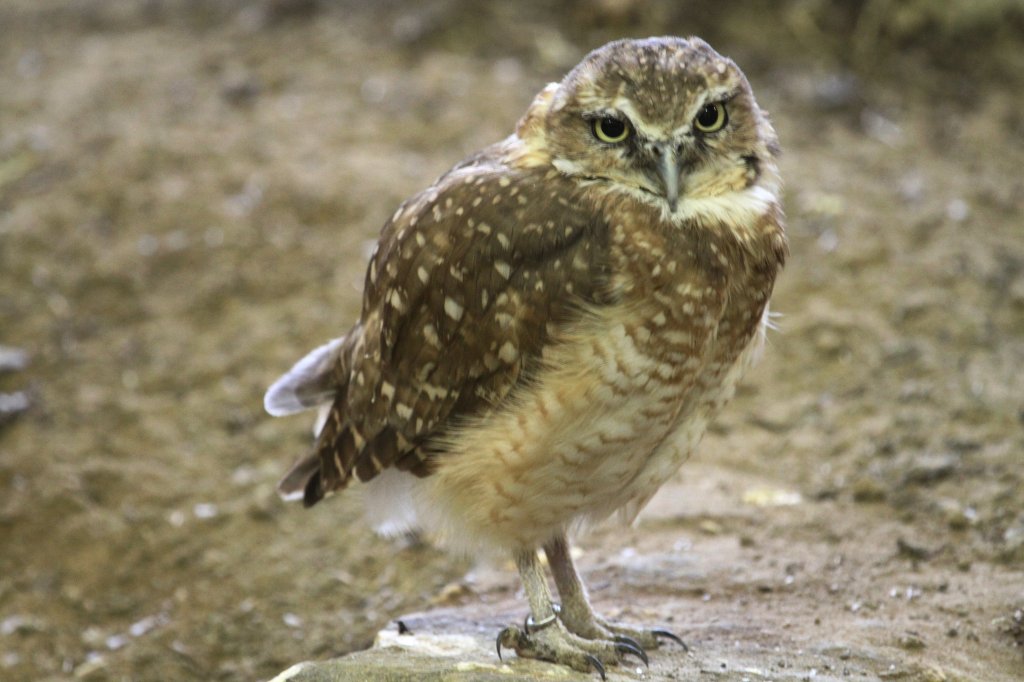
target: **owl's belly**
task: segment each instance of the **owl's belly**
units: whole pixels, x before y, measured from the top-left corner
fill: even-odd
[[[704,365],[699,357],[686,360],[653,349],[672,347],[639,323],[631,325],[628,320],[576,337],[562,346],[536,381],[501,411],[452,433],[434,474],[424,481],[417,505],[424,524],[456,544],[535,547],[578,520],[604,518],[620,508],[647,499],[682,462],[705,429],[708,403],[699,379]]]
[[[746,370],[752,365],[763,350],[767,313],[766,310],[754,331],[735,338],[731,347],[719,348],[715,358],[704,366],[689,404],[689,408],[681,413],[671,431],[647,460],[643,469],[630,484],[630,497],[619,510],[625,521],[632,521],[657,491],[679,468],[695,449],[703,436],[709,423],[732,397],[739,382]]]

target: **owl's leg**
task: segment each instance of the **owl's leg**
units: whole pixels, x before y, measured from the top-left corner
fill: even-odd
[[[687,646],[679,637],[667,630],[657,628],[651,629],[642,629],[607,622],[593,611],[584,585],[574,565],[566,536],[562,533],[543,547],[562,601],[559,617],[569,631],[586,639],[609,639],[630,644],[643,649],[659,647],[659,638],[671,639],[688,651]]]
[[[568,630],[558,618],[558,609],[553,603],[543,571],[535,551],[516,551],[515,559],[529,603],[531,615],[524,628],[513,625],[502,630],[497,639],[498,654],[500,659],[502,647],[513,648],[520,657],[546,660],[565,665],[583,672],[596,670],[604,680],[605,674],[605,664],[616,664],[625,654],[635,655],[646,662],[646,655],[638,648],[629,643],[580,637]]]

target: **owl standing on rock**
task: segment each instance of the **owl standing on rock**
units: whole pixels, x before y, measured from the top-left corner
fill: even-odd
[[[628,654],[641,658],[672,632],[609,623],[594,612],[570,555],[567,533],[574,527],[619,513],[631,521],[689,455],[762,344],[773,285],[787,253],[776,163],[777,137],[739,68],[697,37],[615,41],[590,53],[565,78],[539,92],[511,136],[461,162],[426,190],[405,202],[385,225],[367,271],[361,317],[347,334],[311,351],[268,390],[264,406],[275,417],[319,407],[316,446],[280,482],[280,493],[310,506],[356,479],[367,485],[370,520],[391,533],[420,526],[464,551],[501,550],[514,556],[531,609],[525,626],[510,625],[498,635],[498,649],[601,673]],[[561,599],[552,599],[537,551],[543,547]]]

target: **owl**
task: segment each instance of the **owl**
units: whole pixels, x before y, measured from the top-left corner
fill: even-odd
[[[370,522],[387,533],[419,528],[465,552],[504,552],[515,560],[530,607],[527,621],[500,631],[496,649],[598,672],[630,655],[642,659],[665,638],[683,641],[666,630],[608,622],[594,611],[569,552],[569,533],[617,513],[630,521],[688,457],[762,345],[770,295],[788,251],[777,169],[778,138],[739,67],[698,38],[661,37],[613,42],[591,52],[558,83],[549,84],[536,96],[510,136],[459,163],[425,190],[403,203],[385,224],[367,270],[360,317],[347,333],[311,351],[269,388],[265,409],[275,417],[318,407],[314,447],[282,478],[280,492],[309,506],[357,481],[365,487]],[[544,551],[559,597],[552,597],[538,553]]]

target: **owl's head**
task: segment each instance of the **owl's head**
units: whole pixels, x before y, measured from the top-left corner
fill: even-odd
[[[777,153],[777,135],[755,101],[748,82],[738,67],[698,38],[665,37],[612,42],[590,53],[556,86],[549,90],[542,125],[544,144],[552,163],[564,174],[604,184],[611,190],[625,191],[672,213],[689,199],[713,197],[762,183],[774,194],[777,182],[773,160]]]

